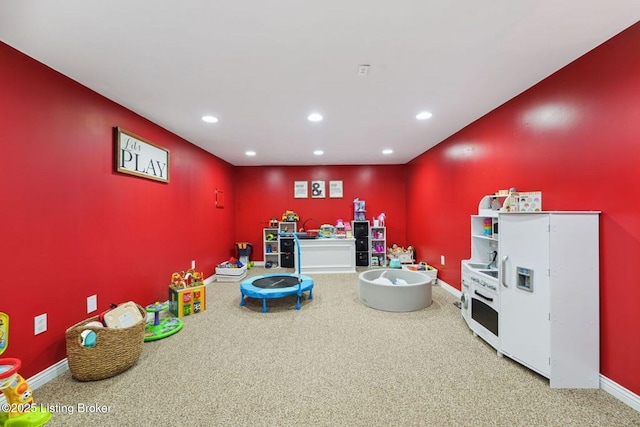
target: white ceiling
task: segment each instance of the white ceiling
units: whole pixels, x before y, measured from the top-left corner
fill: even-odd
[[[235,165],[390,164],[405,163],[639,20],[640,0],[457,0],[453,1],[413,0],[264,0],[0,0],[0,40]],[[319,123],[309,122],[305,117],[314,110],[326,117]],[[414,118],[420,110],[430,110],[434,117],[423,122]],[[210,125],[200,120],[205,113],[218,117],[220,122]],[[371,65],[367,77],[356,74],[359,64]],[[382,156],[384,147],[394,149],[393,155]],[[313,156],[313,149],[324,149],[324,156]],[[256,157],[245,157],[245,150],[256,150]]]

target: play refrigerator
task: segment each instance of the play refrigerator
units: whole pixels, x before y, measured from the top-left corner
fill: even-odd
[[[206,287],[203,285],[183,288],[169,287],[169,310],[174,316],[181,317],[205,311],[206,307]]]
[[[499,352],[519,362],[549,379],[551,388],[598,388],[600,383],[599,362],[599,212],[540,212],[536,213],[499,213],[499,220],[499,323]]]

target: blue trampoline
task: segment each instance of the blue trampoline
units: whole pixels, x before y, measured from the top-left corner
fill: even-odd
[[[262,299],[263,313],[267,312],[266,300],[272,298],[281,298],[296,294],[296,309],[300,310],[300,301],[304,292],[309,292],[309,299],[313,299],[313,289],[314,283],[313,279],[305,275],[300,274],[300,247],[298,238],[294,232],[293,237],[296,243],[298,254],[298,273],[294,274],[282,273],[257,276],[243,281],[240,285],[241,298],[240,301],[240,306],[246,306],[245,296],[258,299]]]

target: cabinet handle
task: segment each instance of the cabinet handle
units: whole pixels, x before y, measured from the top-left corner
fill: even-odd
[[[493,302],[494,299],[486,296],[480,293],[476,290],[474,290],[474,294],[490,302]]]
[[[505,266],[506,262],[508,259],[508,255],[506,255],[502,257],[500,266],[500,270],[499,274],[501,278],[501,282],[503,287],[508,288],[508,286],[505,281],[505,274],[506,270]]]

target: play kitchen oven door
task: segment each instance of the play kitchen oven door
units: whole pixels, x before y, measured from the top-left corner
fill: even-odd
[[[474,272],[469,272],[470,292],[470,305],[471,317],[469,325],[475,335],[479,336],[497,350],[499,347],[499,305],[498,280],[489,276]]]

